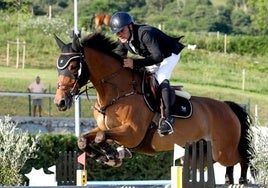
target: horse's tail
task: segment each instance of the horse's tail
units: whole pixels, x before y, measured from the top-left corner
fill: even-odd
[[[253,133],[251,127],[252,129],[252,119],[245,109],[238,104],[234,102],[229,101],[225,101],[225,103],[229,105],[229,106],[239,119],[241,127],[241,135],[239,144],[238,149],[241,156],[244,160],[245,163],[249,164],[251,159],[253,159],[254,154],[255,156],[255,151],[253,147]]]

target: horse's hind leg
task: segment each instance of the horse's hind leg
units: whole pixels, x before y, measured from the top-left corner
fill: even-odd
[[[230,167],[226,167],[225,182],[225,184],[234,184],[234,179],[233,174],[234,166],[228,166]]]
[[[241,168],[241,176],[239,180],[239,184],[247,184],[248,182],[247,175],[248,167],[249,167],[248,163],[241,162],[240,164]]]

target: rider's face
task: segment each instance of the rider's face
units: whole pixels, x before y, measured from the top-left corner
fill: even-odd
[[[127,42],[128,38],[129,39],[131,35],[131,33],[130,33],[132,29],[132,25],[128,25],[123,28],[123,29],[116,33],[116,35],[120,41],[120,42],[124,43]]]

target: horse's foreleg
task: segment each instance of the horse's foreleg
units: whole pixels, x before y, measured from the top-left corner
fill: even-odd
[[[94,140],[97,133],[98,132],[100,131],[98,127],[97,127],[91,131],[88,132],[81,135],[81,136],[78,140],[78,148],[83,151],[87,153],[87,155],[91,157],[92,158],[97,160],[102,154],[94,148],[92,144]],[[102,159],[101,161],[106,161]]]
[[[99,163],[104,164],[106,164],[110,166],[117,167],[121,166],[122,162],[122,158],[123,157],[119,156],[119,152],[113,146],[108,143],[106,139],[105,132],[97,128],[93,129],[95,130],[85,133],[80,137],[78,141],[78,145],[79,149],[84,151],[88,154],[87,155],[94,159]]]
[[[85,152],[86,152],[87,156],[88,156],[94,159],[99,163],[104,164],[108,161],[107,157],[100,151],[99,151],[94,147],[93,146],[93,145],[88,143],[86,138],[82,137],[81,136],[78,140],[78,145],[79,149]]]
[[[105,152],[107,154],[108,158],[112,160],[117,158],[119,159],[128,158],[132,158],[132,154],[129,149],[126,148],[122,146],[120,146],[116,148],[113,146],[114,142],[113,140],[107,139],[105,131],[102,131],[98,132],[95,138],[95,143],[96,143],[100,146],[104,153]]]
[[[121,165],[122,163],[121,159],[118,158],[118,152],[114,149],[107,143],[102,144],[102,146],[99,145],[94,143],[88,143],[87,139],[85,137],[81,137],[78,141],[78,146],[81,150],[86,152],[88,156],[97,161],[98,163],[103,164],[108,164],[106,165],[117,167]]]
[[[94,146],[98,148],[106,155],[109,160],[114,160],[112,159],[118,158],[118,154],[117,150],[108,143],[107,142],[105,134],[105,132],[103,131],[96,130],[93,135],[91,131],[90,133],[83,134],[81,138],[79,138],[78,145],[79,149],[86,151],[90,151]],[[95,137],[93,141],[93,139],[92,136]],[[93,145],[90,147],[91,143]],[[96,132],[97,131],[99,132]]]
[[[93,130],[82,134],[80,138],[78,140],[78,146],[80,150],[87,152],[87,150],[91,149],[89,147],[89,145],[95,140],[96,134],[100,131],[99,127],[94,128]]]
[[[98,132],[95,138],[95,143],[97,143],[103,150],[108,156],[108,158],[112,159],[113,158],[121,158],[119,159],[127,158],[131,158],[132,156],[131,152],[126,148],[122,146],[116,148],[111,145],[115,143],[111,140],[111,141],[106,139],[106,135],[104,131],[99,131],[101,132]],[[110,142],[112,143],[109,143]]]
[[[230,167],[226,167],[225,182],[227,184],[234,184],[234,180],[233,175],[234,166],[228,166]]]

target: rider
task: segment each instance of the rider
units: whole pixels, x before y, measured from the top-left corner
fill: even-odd
[[[173,129],[174,119],[170,113],[171,102],[170,85],[169,81],[172,72],[175,66],[178,62],[180,58],[180,53],[184,46],[184,45],[178,42],[179,38],[174,38],[164,33],[160,30],[154,27],[147,25],[141,25],[135,24],[133,18],[126,12],[117,12],[111,17],[110,24],[111,32],[116,35],[119,41],[119,44],[117,53],[124,58],[123,66],[129,68],[134,69],[138,69],[144,67],[150,72],[154,74],[160,86],[162,97],[163,102],[165,107],[165,113],[163,119],[159,125],[159,131],[161,135],[165,135],[173,133]],[[143,58],[136,59],[127,57],[127,52],[129,51],[134,54],[137,54],[143,57]]]

